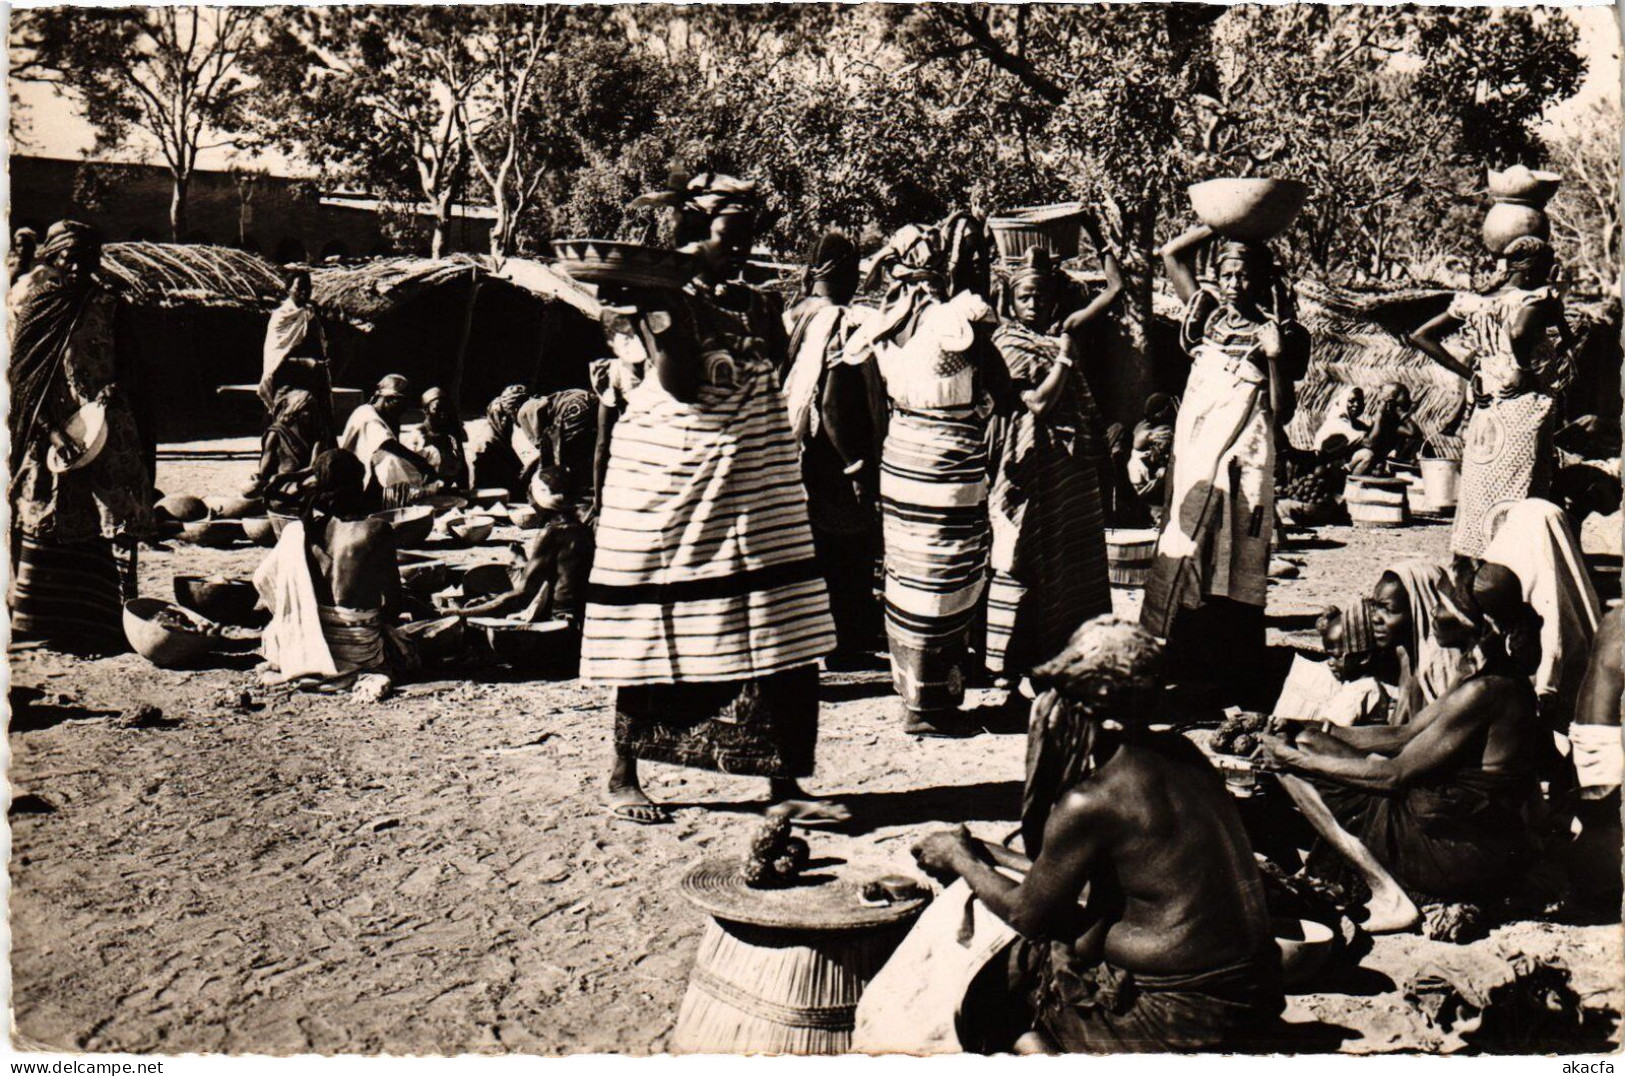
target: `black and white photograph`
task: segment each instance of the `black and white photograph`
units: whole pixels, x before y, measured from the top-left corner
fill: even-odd
[[[1135,3],[12,5],[8,10],[6,501],[9,1072],[33,1060],[295,1066],[299,1055],[433,1058],[461,1070],[498,1055],[972,1055],[1192,1055],[1521,1057],[1519,1071],[1613,1072],[1625,1003],[1621,803],[1625,630],[1621,600],[1621,21],[1615,6]]]

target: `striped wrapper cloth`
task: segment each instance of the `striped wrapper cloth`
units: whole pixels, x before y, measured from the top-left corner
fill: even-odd
[[[963,699],[963,659],[968,635],[985,582],[988,555],[987,458],[984,428],[970,408],[919,413],[900,409],[892,417],[882,455],[881,494],[885,548],[885,606],[895,685],[906,706],[916,711],[956,708]]]
[[[706,385],[693,405],[675,400],[651,377],[629,393],[627,410],[614,428],[583,631],[582,676],[598,685],[620,687],[751,679],[809,664],[835,647],[827,592],[815,557],[798,454],[772,367],[766,360],[737,358],[733,386]]]
[[[16,574],[10,590],[12,642],[36,641],[65,652],[80,654],[115,654],[129,650],[123,629],[120,576],[110,541],[100,538],[68,544],[48,544],[23,534],[19,551]]]

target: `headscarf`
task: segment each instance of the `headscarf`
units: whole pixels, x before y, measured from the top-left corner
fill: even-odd
[[[379,382],[374,392],[374,398],[383,397],[406,397],[410,391],[410,381],[403,375],[393,373],[384,376]]]
[[[14,479],[36,433],[50,390],[62,373],[70,338],[96,288],[90,279],[71,280],[52,269],[41,269],[29,278],[31,282],[15,313],[9,374],[11,399],[7,428],[11,439],[10,466]],[[51,226],[36,258],[41,262],[78,244],[86,244],[98,259],[102,237],[96,228],[72,221],[60,221]]]
[[[1340,624],[1343,631],[1343,639],[1339,649],[1335,652],[1341,654],[1363,654],[1372,652],[1375,648],[1369,598],[1355,598],[1330,606],[1317,623],[1317,628],[1324,635],[1332,623]]]
[[[1237,239],[1227,239],[1220,245],[1215,258],[1215,265],[1221,265],[1226,262],[1238,261],[1248,268],[1270,275],[1274,274],[1276,267],[1273,253],[1266,244]]]
[[[519,407],[529,397],[529,391],[525,385],[515,383],[505,388],[488,405],[486,413],[494,438],[505,440],[511,435]]]
[[[1088,775],[1093,765],[1091,751],[1097,721],[1113,720],[1131,726],[1144,725],[1161,669],[1162,644],[1136,623],[1103,614],[1079,627],[1060,654],[1032,671],[1033,682],[1045,692],[1033,705],[1029,727],[1026,778],[1022,806],[1022,831],[1025,854],[1036,861],[1042,847],[1044,827],[1056,801]]]
[[[85,246],[98,260],[103,242],[103,233],[93,225],[71,220],[61,220],[50,226],[43,241],[36,253],[37,260],[46,260],[75,246]]]
[[[1423,707],[1435,701],[1476,668],[1477,661],[1474,655],[1446,647],[1439,643],[1434,634],[1434,612],[1446,601],[1452,585],[1448,572],[1438,564],[1418,559],[1399,561],[1387,567],[1382,574],[1395,576],[1405,591],[1411,627],[1410,637],[1402,642],[1411,663],[1411,685],[1419,697],[1414,701]],[[1403,704],[1394,711],[1394,720],[1402,722],[1415,714],[1416,707]],[[1400,684],[1401,696],[1405,696],[1407,684]]]
[[[1510,569],[1522,583],[1523,597],[1541,618],[1541,661],[1533,682],[1538,696],[1567,698],[1573,694],[1584,674],[1593,638],[1600,626],[1603,609],[1588,574],[1580,546],[1559,507],[1542,499],[1525,499],[1490,515],[1501,523],[1485,548],[1484,561]]]
[[[1553,249],[1548,242],[1536,236],[1526,235],[1514,240],[1503,249],[1502,256],[1509,272],[1525,272],[1543,267],[1549,272],[1555,256]]]
[[[1029,249],[1020,261],[1008,271],[1008,281],[1011,292],[1022,285],[1034,282],[1054,286],[1060,282],[1060,273],[1049,250],[1040,245]]]
[[[421,405],[424,412],[424,427],[427,432],[450,437],[460,443],[466,441],[467,434],[463,424],[454,412],[441,419],[430,405],[445,398],[444,390],[437,386],[424,391],[420,399]]]
[[[267,432],[275,434],[282,442],[290,458],[300,460],[302,465],[311,461],[321,435],[320,424],[321,417],[317,410],[315,396],[306,390],[289,388],[281,391],[274,400],[272,416]],[[325,444],[323,449],[332,449],[332,444]]]
[[[810,291],[813,284],[829,280],[844,272],[855,276],[859,260],[857,248],[850,239],[840,232],[831,231],[826,233],[819,239],[804,276],[803,286]]]

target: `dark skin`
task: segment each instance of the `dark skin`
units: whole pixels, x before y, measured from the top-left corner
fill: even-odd
[[[823,434],[853,480],[854,489],[861,503],[867,503],[873,499],[871,462],[878,458],[878,447],[869,408],[868,387],[861,367],[843,363],[827,369],[820,407]],[[809,291],[809,298],[844,307],[851,303],[859,283],[857,262],[842,265],[829,278],[813,282]]]
[[[317,516],[314,532],[307,537],[307,550],[313,569],[313,579],[318,602],[358,609],[382,608],[388,612],[401,608],[403,596],[392,527],[383,521],[368,519],[349,520],[333,516]]]
[[[1558,331],[1563,349],[1570,349],[1574,343],[1559,299],[1553,299],[1522,308],[1515,316],[1509,330],[1514,355],[1523,374],[1517,389],[1522,390],[1534,387],[1529,372],[1531,352],[1550,329]],[[1445,347],[1442,341],[1461,329],[1465,322],[1447,312],[1435,317],[1406,337],[1406,341],[1445,368],[1470,382],[1474,376],[1473,368]],[[1551,267],[1550,262],[1521,269],[1512,273],[1497,295],[1509,289],[1533,290],[1547,285]]]
[[[1026,861],[970,837],[963,826],[926,837],[913,851],[922,868],[941,880],[962,876],[980,901],[1025,937],[1075,942],[1079,955],[1150,975],[1194,972],[1253,956],[1271,935],[1263,888],[1240,817],[1216,773],[1194,746],[1171,734],[1146,733],[1139,739],[1123,739],[1097,726],[1091,751],[1099,768],[1059,799],[1046,824],[1043,850],[1019,883],[993,869],[1000,862],[1019,869]]]
[[[1569,850],[1569,870],[1579,896],[1605,912],[1617,912],[1620,902],[1622,841],[1619,792],[1601,798],[1576,800],[1575,811],[1582,829]],[[1625,687],[1625,608],[1614,608],[1605,616],[1593,641],[1590,660],[1578,693],[1574,724],[1618,728],[1621,723],[1621,700]]]
[[[1107,282],[1106,287],[1082,308],[1068,316],[1061,324],[1065,361],[1053,362],[1043,381],[1033,389],[1023,392],[1021,398],[1025,406],[1037,417],[1043,418],[1060,402],[1066,383],[1068,369],[1080,360],[1078,341],[1083,329],[1108,309],[1121,294],[1124,281],[1115,255],[1105,252],[1101,259]],[[1024,326],[1036,332],[1047,332],[1053,322],[1057,298],[1054,283],[1036,278],[1028,278],[1019,283],[1011,295],[1014,315]]]
[[[407,401],[404,396],[386,395],[375,395],[371,402],[373,407],[394,430],[399,430],[400,423],[407,408]],[[380,446],[379,450],[396,456],[426,476],[433,475],[434,468],[421,456],[402,445],[398,439],[392,438]]]
[[[512,584],[509,590],[466,605],[458,611],[463,616],[499,617],[522,611],[545,589],[550,594],[541,604],[545,611],[557,600],[560,582],[567,580],[584,581],[591,561],[593,547],[591,535],[584,527],[556,511],[542,511],[542,529],[526,543],[518,573],[511,573]]]
[[[1273,373],[1273,365],[1283,358],[1285,350],[1279,328],[1265,316],[1264,307],[1270,298],[1264,285],[1244,261],[1226,258],[1216,269],[1221,299],[1243,317],[1255,322],[1266,322],[1258,334],[1258,352],[1272,370],[1270,381],[1271,404],[1277,423],[1284,425],[1290,421],[1295,407],[1295,400],[1287,385]],[[1214,232],[1204,225],[1189,230],[1160,249],[1165,270],[1181,302],[1188,303],[1200,289],[1196,271],[1196,257],[1201,246],[1213,238]]]

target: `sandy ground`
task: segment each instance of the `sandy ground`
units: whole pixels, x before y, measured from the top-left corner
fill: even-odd
[[[13,812],[12,906],[14,1007],[20,1046],[66,1050],[154,1052],[660,1052],[670,1033],[705,919],[677,893],[677,877],[695,859],[740,847],[760,809],[765,782],[648,766],[650,794],[678,807],[674,826],[643,828],[610,822],[599,805],[612,725],[604,693],[575,682],[430,682],[409,686],[382,704],[260,691],[250,666],[198,672],[162,672],[133,655],[86,663],[34,651],[13,658],[12,681],[58,695],[11,726],[14,793],[44,797],[42,813]],[[858,816],[853,834],[813,836],[814,854],[847,860],[852,871],[909,866],[908,844],[934,824],[964,821],[987,837],[1007,833],[1017,816],[1024,743],[1016,733],[922,743],[904,736],[884,673],[825,676],[816,791],[842,797]],[[1368,1052],[1431,1049],[1439,1039],[1399,994],[1404,978],[1437,944],[1417,938],[1382,939],[1316,993],[1293,998],[1287,1017],[1305,1028],[1304,1048]],[[1329,528],[1291,554],[1307,560],[1303,577],[1276,583],[1270,603],[1275,642],[1311,643],[1312,614],[1328,600],[1370,584],[1382,564],[1404,555],[1443,556],[1448,528],[1432,524],[1394,532]],[[1625,960],[1619,928],[1513,924],[1491,939],[1567,965],[1601,1035],[1615,1035]],[[177,571],[250,573],[262,551],[175,548],[143,555],[142,592],[167,598]],[[159,486],[202,494],[228,491],[252,469],[245,460],[164,460]],[[165,727],[122,728],[114,715],[145,701],[163,709]],[[499,560],[501,550],[448,552],[460,563]],[[228,704],[244,688],[258,700],[248,712]]]

